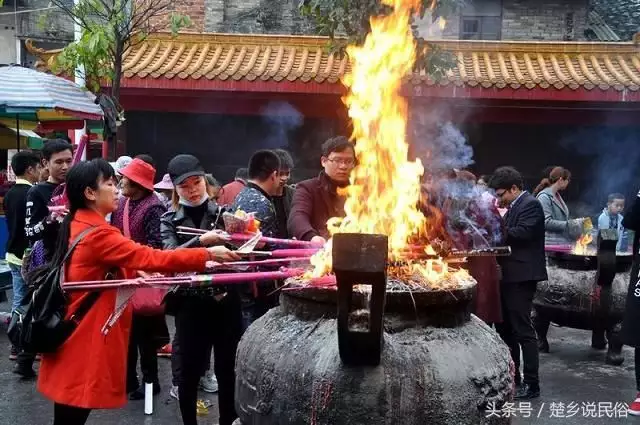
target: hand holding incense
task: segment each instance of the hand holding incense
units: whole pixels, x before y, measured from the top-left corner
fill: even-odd
[[[157,287],[190,287],[192,288],[234,284],[244,284],[257,281],[286,279],[304,274],[305,270],[298,268],[282,268],[276,271],[254,272],[229,273],[194,275],[190,276],[147,278],[112,280],[65,282],[62,286],[65,291],[84,290],[104,290],[135,287],[136,288],[148,286]]]
[[[260,243],[266,243],[295,248],[313,248],[320,249],[324,245],[312,242],[292,239],[286,239],[266,237],[262,236],[259,240]],[[206,230],[183,226],[178,226],[177,229],[179,234],[194,236],[201,235],[207,233],[207,230]],[[255,234],[243,233],[233,233],[229,234],[227,233],[228,240],[238,242],[245,242],[250,240]]]

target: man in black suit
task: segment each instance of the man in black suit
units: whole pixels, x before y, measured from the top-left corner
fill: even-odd
[[[505,244],[511,246],[512,252],[511,256],[499,258],[502,270],[501,291],[501,300],[504,322],[497,326],[497,330],[510,349],[516,369],[515,381],[517,386],[515,399],[529,399],[539,397],[540,391],[538,374],[539,358],[536,335],[530,315],[537,282],[547,279],[546,263],[544,248],[545,233],[544,222],[544,213],[541,205],[535,197],[523,189],[523,180],[521,174],[513,167],[501,167],[496,170],[490,181],[490,185],[494,190],[500,204],[508,210],[504,218],[505,230]],[[520,349],[522,349],[524,365],[524,380],[520,376]]]

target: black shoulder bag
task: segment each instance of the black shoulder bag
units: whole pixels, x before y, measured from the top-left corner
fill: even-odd
[[[11,342],[24,351],[34,353],[51,353],[56,351],[72,334],[80,322],[100,296],[100,291],[90,292],[82,301],[75,312],[69,319],[65,319],[67,307],[67,298],[62,288],[61,279],[63,275],[65,264],[80,241],[96,227],[92,226],[81,232],[71,245],[64,257],[61,264],[57,266],[49,264],[33,271],[27,278],[30,289],[18,309],[12,316],[8,331],[8,335]]]

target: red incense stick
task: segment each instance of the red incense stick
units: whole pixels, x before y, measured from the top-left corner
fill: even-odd
[[[67,282],[63,284],[63,289],[68,290],[102,290],[127,287],[162,286],[201,287],[232,284],[240,284],[257,281],[286,279],[290,277],[298,276],[304,273],[304,269],[283,269],[276,271],[209,274],[169,278],[158,278],[118,280]]]
[[[312,243],[314,242],[291,239],[287,239],[267,237],[262,236],[258,242],[277,244],[294,248],[314,248],[318,249],[322,247],[322,244]],[[255,235],[253,234],[233,233],[228,235],[230,241],[245,242],[251,239]],[[185,233],[186,234],[195,235],[207,233],[207,230],[194,228],[185,226],[178,226],[177,230]]]

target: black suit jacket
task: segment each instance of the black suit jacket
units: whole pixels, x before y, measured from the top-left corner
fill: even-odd
[[[505,244],[511,246],[512,254],[507,257],[501,257],[499,263],[502,268],[502,282],[509,283],[532,281],[541,281],[547,279],[546,262],[544,247],[545,241],[545,232],[544,213],[541,205],[537,199],[526,191],[509,209],[504,218],[505,222]]]

